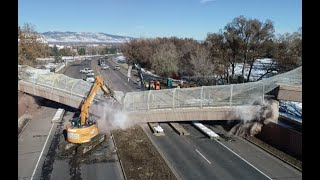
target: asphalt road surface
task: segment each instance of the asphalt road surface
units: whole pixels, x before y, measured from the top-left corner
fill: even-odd
[[[107,140],[96,150],[86,157],[79,160],[74,158],[60,156],[58,148],[59,143],[64,140],[62,134],[65,127],[65,123],[75,115],[75,109],[51,101],[48,105],[40,108],[33,116],[33,118],[23,131],[18,139],[18,179],[83,179],[124,179],[119,162],[119,160],[115,152],[113,142],[109,136],[107,136]],[[65,75],[74,78],[82,79],[82,75],[78,72],[85,67],[91,67],[91,60],[86,60],[84,61],[76,61],[69,65],[64,72]],[[54,116],[58,108],[66,108],[66,114],[62,123],[51,123],[51,120]]]
[[[51,121],[55,114],[57,109],[49,107],[42,107],[32,114],[32,119],[21,134],[18,139],[18,179],[31,179],[35,177],[34,179],[38,179],[41,175],[41,167],[44,161],[44,158],[38,158],[44,156],[45,156],[49,149],[49,145],[53,138],[53,134],[54,134],[57,128],[58,124],[51,124]],[[46,144],[45,148],[42,147]]]
[[[168,124],[160,123],[161,127],[164,129],[166,136],[151,136],[177,172],[181,179],[219,179],[223,180],[242,179],[270,179],[252,167],[214,140],[210,140],[206,137],[202,136],[194,138],[194,132],[189,136],[180,136],[171,129]],[[148,133],[152,133],[149,130]]]
[[[109,57],[107,61],[105,61],[109,68],[105,70],[103,70],[97,65],[97,61],[92,61],[92,66],[97,66],[97,68],[103,77],[105,82],[107,83],[110,88],[117,91],[121,91],[125,94],[128,92],[139,91],[139,85],[134,83],[130,78],[128,82],[127,76],[124,74],[124,70],[122,68],[121,71],[117,70],[114,70],[114,66],[115,64],[111,62],[111,57]]]
[[[172,130],[172,128],[166,123],[161,123],[162,128],[166,131],[166,136],[157,137],[153,135],[150,129],[146,131],[153,142],[159,147],[158,150],[162,152],[172,168],[181,179],[284,179],[302,179],[302,173],[294,168],[290,166],[256,146],[239,137],[235,137],[233,141],[222,140],[218,142],[215,140],[208,138],[194,127],[187,123],[183,125],[191,132],[191,136],[180,136]],[[110,70],[105,70],[105,74],[109,73],[106,78],[116,79],[113,83],[126,82],[126,76],[123,72],[121,77],[117,71],[112,70],[112,61],[109,58],[108,64],[111,68]],[[135,91],[139,91],[136,84],[130,82],[124,87],[115,86],[118,90]],[[221,129],[215,129],[217,132],[225,134],[226,132]],[[112,78],[112,77],[116,72],[117,78]],[[132,88],[128,88],[131,84]]]

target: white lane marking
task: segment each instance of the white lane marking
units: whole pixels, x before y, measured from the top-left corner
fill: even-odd
[[[260,170],[251,164],[239,155],[237,154],[229,148],[220,142],[216,140],[216,142],[217,142],[226,148],[238,157],[244,161],[252,167],[258,171],[269,179],[273,180],[271,179],[273,178],[271,178],[265,174]]]
[[[196,152],[200,154],[210,165],[212,163],[203,155],[196,149]]]
[[[42,156],[44,150],[46,146],[48,140],[50,136],[52,129],[54,125],[54,123],[52,123],[51,130],[50,128],[49,135],[48,134],[47,138],[41,152],[36,165],[33,172],[31,177],[30,180],[32,180],[34,176],[38,165]]]

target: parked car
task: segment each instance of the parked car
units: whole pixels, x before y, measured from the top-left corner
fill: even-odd
[[[102,64],[101,69],[105,70],[109,68],[109,66],[107,65],[103,65]]]
[[[81,70],[80,69],[80,73],[86,73],[84,74],[91,73],[93,72],[93,70],[89,68],[85,68]]]

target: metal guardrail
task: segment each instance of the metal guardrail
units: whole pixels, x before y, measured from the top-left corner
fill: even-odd
[[[272,91],[274,89],[279,86],[279,83],[290,84],[302,84],[302,67],[300,67],[291,71],[268,78],[259,81],[239,84],[208,86],[197,87],[193,88],[179,88],[160,90],[154,90],[138,92],[128,92],[124,99],[124,110],[129,111],[143,110],[147,111],[155,109],[171,109],[173,110],[179,108],[201,108],[220,106],[237,106],[257,104],[264,104],[265,94]]]

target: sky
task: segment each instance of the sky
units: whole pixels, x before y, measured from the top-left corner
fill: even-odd
[[[85,32],[101,32],[114,35],[121,35],[139,38],[168,37],[175,36],[181,38],[193,38],[197,40],[204,40],[208,33],[215,33],[222,29],[235,18],[241,15],[247,18],[258,19],[263,23],[268,19],[274,22],[275,34],[291,33],[298,30],[302,25],[302,0],[53,0],[18,0],[18,25],[23,26],[26,22],[34,25],[37,32],[58,31]]]

